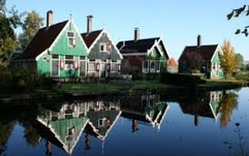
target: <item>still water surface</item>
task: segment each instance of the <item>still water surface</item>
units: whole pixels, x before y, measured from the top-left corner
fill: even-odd
[[[110,96],[88,99],[78,99],[60,102],[51,104],[41,103],[28,104],[23,106],[10,105],[1,107],[0,114],[0,156],[43,156],[47,155],[60,156],[64,156],[71,155],[80,156],[84,155],[95,156],[101,155],[106,156],[114,155],[115,156],[137,156],[166,155],[173,156],[181,155],[204,156],[249,155],[249,88],[243,88],[238,90],[220,91],[201,93],[195,96],[185,96],[183,95],[175,96],[164,94],[127,95],[116,97]]]

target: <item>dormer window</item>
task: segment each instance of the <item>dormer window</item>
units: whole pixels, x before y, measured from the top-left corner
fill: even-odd
[[[76,41],[74,32],[67,32],[68,42],[69,46],[75,47],[76,45]]]

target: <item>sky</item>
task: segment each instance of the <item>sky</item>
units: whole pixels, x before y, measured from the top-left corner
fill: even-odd
[[[60,22],[69,19],[71,14],[76,25],[81,32],[86,32],[86,15],[93,15],[93,30],[98,30],[104,28],[108,31],[115,43],[121,40],[129,40],[134,38],[134,28],[136,27],[140,28],[141,34],[141,38],[145,38],[158,37],[162,36],[167,48],[169,55],[177,60],[181,54],[186,45],[197,45],[197,35],[202,35],[202,44],[223,44],[224,40],[230,40],[232,45],[234,48],[236,53],[241,53],[244,57],[244,59],[249,60],[249,37],[245,37],[244,35],[235,35],[234,32],[239,28],[249,25],[249,17],[244,17],[238,18],[228,21],[226,15],[231,12],[232,9],[240,7],[245,4],[249,4],[249,0],[172,0],[100,0],[89,0],[87,1],[81,0],[7,0],[7,7],[9,8],[15,5],[20,12],[24,11],[29,12],[33,10],[39,13],[39,15],[45,19],[47,10],[53,10],[54,14],[54,23]]]

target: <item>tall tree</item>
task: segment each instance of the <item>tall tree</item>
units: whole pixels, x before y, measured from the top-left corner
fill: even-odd
[[[225,76],[226,79],[229,75],[233,72],[235,64],[233,63],[235,62],[234,49],[231,45],[230,41],[224,41],[222,48],[223,50],[223,54],[220,54],[221,64],[221,68],[223,69]]]
[[[7,61],[6,61],[9,54],[15,50],[18,46],[18,41],[17,43],[15,32],[14,33],[15,28],[20,25],[20,20],[21,14],[19,14],[15,7],[11,8],[11,10],[7,10],[5,7],[5,0],[0,0],[0,70],[5,67],[7,66]]]
[[[235,70],[240,70],[244,68],[244,58],[243,57],[240,53],[236,53],[238,54],[235,54]]]
[[[234,9],[227,15],[227,19],[230,20],[230,19],[240,17],[242,15],[249,16],[249,5],[243,5],[243,6],[236,9]],[[244,26],[244,28],[240,29],[236,29],[238,30],[234,33],[236,34],[240,34],[241,33],[246,35],[244,36],[248,36],[249,31],[248,33],[249,24],[248,26]]]
[[[41,26],[43,25],[43,18],[40,17],[39,14],[34,11],[30,12],[29,12],[26,17],[22,25],[23,32],[24,33],[20,34],[19,39],[20,45],[21,43],[21,48],[24,49],[27,45],[28,43],[33,37],[40,27]]]

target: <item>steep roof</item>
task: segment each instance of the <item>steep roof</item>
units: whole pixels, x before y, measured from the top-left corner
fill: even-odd
[[[178,67],[178,63],[176,62],[174,58],[171,58],[167,60],[167,66],[172,67]]]
[[[117,44],[117,48],[119,49],[122,54],[129,53],[143,53],[147,52],[147,50],[151,48],[155,43],[156,40],[157,42],[160,38],[161,37],[156,37],[156,38],[140,39],[136,41],[134,40],[125,41],[121,41]]]
[[[179,62],[183,62],[186,61],[189,54],[200,54],[200,55],[202,59],[202,60],[209,61],[211,60],[213,55],[215,52],[218,46],[218,44],[213,44],[215,45],[203,45],[199,47],[195,46],[186,46],[179,59]]]
[[[69,20],[59,23],[53,25],[48,28],[46,27],[39,29],[37,33],[20,56],[19,55],[18,59],[33,59],[35,58],[44,51],[50,47],[67,23],[68,21]]]
[[[94,42],[103,30],[96,30],[98,31],[93,31],[90,33],[82,33],[81,35],[87,46],[89,48]]]

